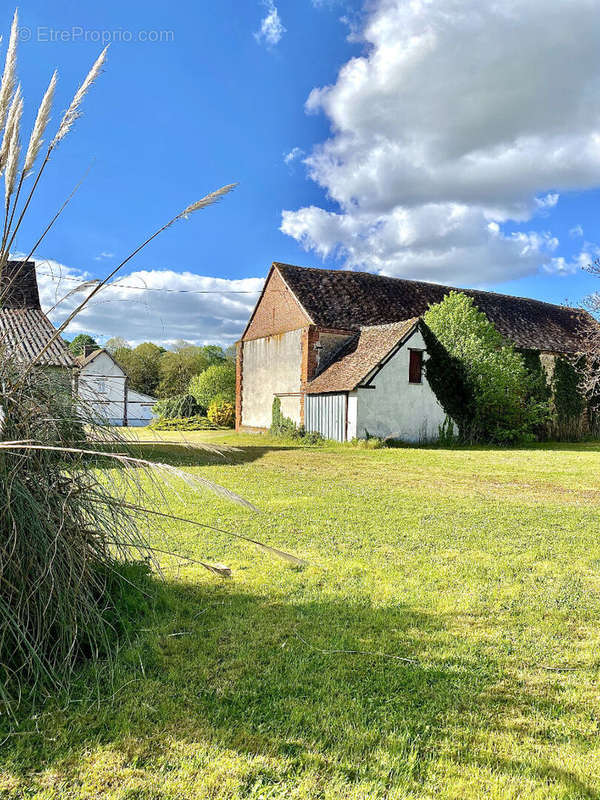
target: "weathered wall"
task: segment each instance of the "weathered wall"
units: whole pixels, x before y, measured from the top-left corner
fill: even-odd
[[[372,436],[396,438],[408,442],[428,441],[437,438],[439,425],[443,423],[446,415],[423,374],[422,384],[409,384],[409,348],[425,350],[425,343],[420,332],[416,331],[412,336],[375,377],[373,381],[374,389],[357,389],[356,431],[348,431],[349,439],[353,436],[364,439],[366,430]]]
[[[243,358],[241,370],[241,395],[242,399],[241,424],[247,427],[268,428],[271,424],[272,405],[275,394],[295,394],[297,397],[282,397],[282,410],[286,416],[290,416],[296,423],[300,424],[300,405],[302,350],[302,339],[303,331],[300,329],[243,342]]]
[[[78,393],[80,398],[93,412],[96,420],[115,425],[119,425],[123,423],[124,407],[125,374],[117,364],[105,353],[101,353],[92,361],[81,369],[79,377],[79,384]]]

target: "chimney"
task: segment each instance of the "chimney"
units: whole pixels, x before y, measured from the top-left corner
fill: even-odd
[[[8,261],[1,271],[0,278],[0,306],[7,308],[40,308],[40,303],[34,262]]]
[[[84,350],[83,354],[84,358],[86,358],[98,349],[98,348],[92,345],[84,345]]]

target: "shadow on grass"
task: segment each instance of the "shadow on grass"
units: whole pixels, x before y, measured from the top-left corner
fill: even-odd
[[[111,452],[119,452],[155,462],[162,462],[175,467],[229,465],[252,463],[273,451],[310,450],[306,447],[267,445],[262,446],[256,445],[246,446],[234,445],[236,449],[223,449],[220,453],[194,444],[176,443],[150,442],[141,444],[135,443],[118,447],[107,445],[106,449]],[[114,468],[120,468],[119,463],[108,458],[98,457],[98,466]],[[218,442],[213,446],[218,448]]]
[[[97,688],[90,673],[80,675],[70,703],[62,708],[52,702],[33,720],[23,715],[17,733],[5,739],[0,760],[6,770],[25,779],[45,768],[69,771],[94,748],[109,748],[123,753],[129,767],[154,771],[162,763],[172,764],[180,748],[223,750],[276,759],[288,777],[314,771],[323,780],[351,784],[363,781],[383,789],[399,783],[418,788],[443,748],[464,764],[479,764],[469,745],[488,731],[499,731],[501,712],[516,705],[556,715],[558,697],[535,697],[521,686],[511,687],[510,698],[492,691],[502,677],[498,665],[472,647],[458,658],[443,619],[397,604],[381,608],[329,600],[302,602],[243,593],[233,584],[195,586],[167,583],[156,588],[161,598],[157,612],[119,656],[113,679]],[[530,779],[557,784],[575,798],[596,796],[570,772],[491,755],[481,766],[511,776],[528,775]],[[541,743],[531,731],[529,743]]]

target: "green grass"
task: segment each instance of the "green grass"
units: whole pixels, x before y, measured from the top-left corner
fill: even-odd
[[[552,445],[520,449],[428,449],[360,450],[342,446],[302,447],[267,438],[218,433],[159,434],[147,431],[130,433],[148,439],[226,442],[242,449],[225,460],[174,444],[145,445],[156,457],[211,478],[240,493],[263,509],[259,516],[213,496],[171,495],[172,511],[294,551],[311,563],[296,569],[224,536],[173,522],[156,544],[193,557],[227,563],[233,570],[233,580],[223,582],[197,567],[164,560],[165,582],[157,588],[156,612],[141,619],[139,635],[121,651],[111,680],[82,671],[70,697],[51,700],[2,736],[0,797],[154,800],[168,798],[398,799],[547,798],[566,800],[600,797],[600,447],[596,445]]]

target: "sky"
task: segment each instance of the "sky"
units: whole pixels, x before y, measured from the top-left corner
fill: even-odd
[[[24,126],[29,129],[53,69],[60,71],[53,118],[54,126],[104,44],[110,44],[105,70],[84,101],[83,115],[55,152],[15,243],[15,253],[26,253],[76,184],[83,183],[35,254],[43,306],[48,310],[83,280],[104,277],[146,237],[189,204],[224,184],[238,182],[236,190],[216,205],[174,225],[136,256],[69,327],[69,335],[87,331],[101,342],[118,335],[135,344],[144,340],[231,344],[241,334],[272,260],[317,267],[354,269],[496,291],[575,305],[596,288],[596,279],[583,270],[600,252],[597,212],[600,205],[600,19],[597,0],[311,0],[221,0],[217,3],[106,0],[102,3],[33,0],[20,6],[19,76],[25,97]],[[83,295],[75,293],[50,313],[60,323]],[[12,12],[6,8],[2,22],[6,43]]]

